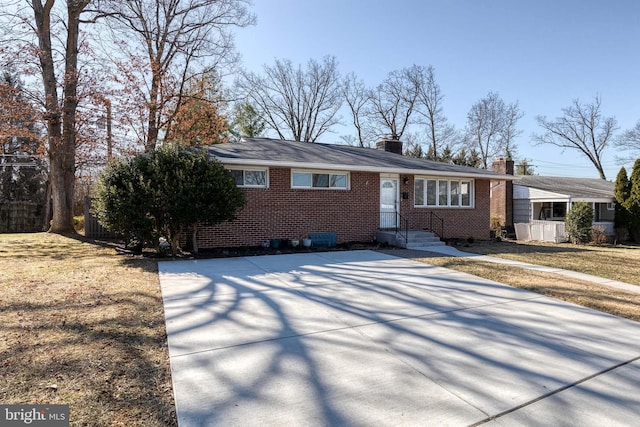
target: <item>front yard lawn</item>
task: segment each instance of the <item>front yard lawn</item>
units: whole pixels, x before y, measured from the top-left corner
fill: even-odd
[[[434,254],[427,258],[413,252],[409,256],[419,261],[465,272],[512,286],[527,289],[538,293],[630,319],[640,321],[640,294],[571,278],[564,276],[480,261],[469,258],[442,257]],[[581,246],[570,244],[551,244],[536,242],[516,242],[508,241],[498,242],[483,241],[457,247],[463,251],[571,270],[638,285],[640,281],[640,247],[628,246]]]
[[[640,247],[620,245],[602,246],[576,245],[568,243],[560,244],[537,242],[523,242],[505,241],[499,242],[483,241],[474,243],[468,246],[460,245],[458,249],[469,252],[536,264],[571,270],[633,284],[640,285]]]
[[[80,237],[72,238],[45,233],[0,235],[0,308],[2,323],[0,330],[0,366],[3,374],[0,383],[0,401],[4,404],[70,404],[71,426],[177,426],[169,366],[163,308],[158,277],[156,260],[117,255],[110,243],[96,244]]]

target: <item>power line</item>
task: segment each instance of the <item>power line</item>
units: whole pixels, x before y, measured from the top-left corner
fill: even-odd
[[[562,163],[552,162],[544,160],[540,160],[532,159],[531,158],[532,162],[542,163],[564,167],[592,167],[595,165],[588,163],[590,164],[575,165],[568,163]],[[618,165],[617,162],[602,162],[601,164],[606,167],[614,167]],[[527,161],[530,159],[526,159]]]

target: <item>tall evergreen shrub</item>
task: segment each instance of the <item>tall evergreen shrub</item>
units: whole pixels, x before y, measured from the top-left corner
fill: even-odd
[[[591,204],[587,202],[575,202],[567,214],[565,221],[566,232],[571,242],[576,243],[586,243],[590,241],[593,222],[593,210]]]
[[[629,232],[634,241],[640,242],[640,159],[637,159],[634,164],[629,181],[629,195],[623,204],[628,213]]]
[[[167,238],[175,255],[181,236],[189,227],[195,234],[198,224],[216,224],[233,219],[236,212],[244,203],[244,192],[238,188],[232,176],[218,161],[210,160],[205,150],[197,151],[179,146],[165,146],[157,150],[110,164],[101,176],[98,184],[93,208],[98,220],[105,228],[124,235],[127,240],[156,246],[160,237]]]
[[[630,195],[630,182],[627,175],[626,169],[622,167],[617,175],[614,187],[615,208],[614,215],[614,225],[617,234],[624,236],[630,233],[630,215],[626,207],[626,203]]]

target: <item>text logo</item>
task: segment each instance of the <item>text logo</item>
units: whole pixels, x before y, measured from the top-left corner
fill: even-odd
[[[60,427],[69,427],[69,405],[0,405],[0,425],[4,427],[21,426]]]

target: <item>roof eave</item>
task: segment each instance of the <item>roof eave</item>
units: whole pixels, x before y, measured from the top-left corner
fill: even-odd
[[[231,165],[239,165],[271,167],[311,169],[348,171],[391,173],[421,175],[447,176],[456,177],[465,177],[481,179],[502,180],[514,180],[513,175],[477,173],[472,172],[468,173],[453,171],[442,171],[427,169],[388,167],[360,166],[353,165],[335,164],[304,162],[276,161],[253,159],[242,159],[222,157],[215,156],[221,163]]]
[[[572,202],[577,202],[598,203],[611,203],[616,201],[612,195],[609,199],[609,197],[590,197],[576,196],[572,196],[571,199]]]

